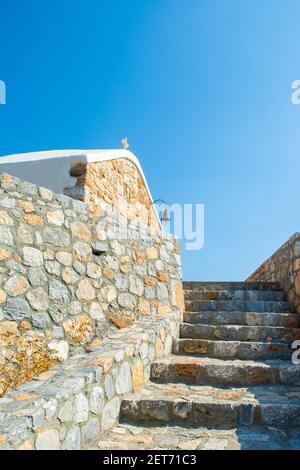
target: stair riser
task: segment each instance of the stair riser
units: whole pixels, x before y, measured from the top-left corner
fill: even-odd
[[[174,342],[173,347],[173,354],[192,354],[196,356],[224,359],[259,360],[284,359],[291,360],[292,352],[289,344],[281,343],[269,343],[237,342],[215,341],[196,339],[179,339]]]
[[[290,308],[288,302],[276,302],[254,301],[242,301],[238,300],[226,301],[209,301],[202,300],[198,301],[185,301],[185,307],[186,311],[194,312],[207,311],[232,311],[255,312],[275,312],[289,312]]]
[[[300,339],[300,329],[265,327],[231,326],[224,326],[202,325],[193,325],[186,323],[180,324],[180,338],[203,339],[228,341],[269,342],[276,340],[275,342],[290,343],[297,339]]]
[[[184,322],[194,324],[230,325],[260,326],[270,326],[296,328],[300,328],[300,315],[293,314],[265,313],[264,314],[244,312],[235,311],[221,312],[204,311],[202,312],[184,312]]]
[[[255,301],[271,301],[275,302],[280,301],[284,301],[284,294],[280,291],[261,291],[241,290],[217,291],[185,290],[184,294],[185,300],[195,301],[200,300],[211,300],[215,301],[230,300]]]
[[[172,400],[144,400],[132,401],[124,399],[121,405],[120,420],[128,423],[158,424],[164,424],[200,426],[218,426],[230,428],[240,425],[248,426],[255,425],[267,425],[287,427],[300,425],[300,405],[292,405],[288,406],[275,404],[266,406],[257,404],[248,404],[244,405],[238,404],[223,404],[192,402],[180,399],[175,402]]]
[[[204,282],[184,281],[183,286],[184,290],[204,291],[213,290],[248,290],[271,291],[276,291],[280,290],[278,283],[258,282]]]
[[[272,367],[252,364],[247,366],[237,365],[203,365],[187,361],[183,363],[167,364],[159,362],[152,364],[151,373],[152,380],[161,383],[175,382],[189,384],[202,385],[243,386],[258,385],[293,384],[300,383],[300,370],[295,370],[295,368],[281,367]]]

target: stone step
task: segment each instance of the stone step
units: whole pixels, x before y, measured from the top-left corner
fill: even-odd
[[[194,324],[202,324],[225,325],[229,324],[234,325],[263,326],[273,326],[295,328],[300,327],[300,315],[296,314],[282,313],[270,313],[252,312],[230,311],[213,311],[191,312],[185,311],[183,316],[184,322]]]
[[[184,294],[185,300],[226,300],[245,300],[243,301],[251,300],[258,301],[256,300],[271,301],[284,301],[284,293],[281,291],[276,291],[268,290],[270,291],[256,290],[210,290],[206,291],[202,290],[185,289]]]
[[[151,380],[162,383],[179,382],[188,384],[224,386],[274,385],[276,384],[285,385],[300,384],[300,366],[293,365],[291,361],[277,360],[260,361],[242,360],[224,360],[212,358],[199,358],[184,356],[170,356],[167,358],[159,360],[152,363],[151,372]]]
[[[208,386],[193,386],[174,384],[163,385],[157,384],[150,384],[140,389],[135,393],[127,396],[122,400],[120,416],[121,422],[152,425],[163,424],[183,424],[193,426],[205,426],[220,427],[230,429],[239,425],[248,426],[267,425],[272,426],[293,427],[300,426],[300,386],[281,386],[238,388],[225,389]]]
[[[189,290],[250,290],[261,290],[265,291],[272,290],[278,291],[280,288],[278,283],[264,282],[203,282],[187,281],[183,281],[183,288]]]
[[[275,342],[266,342],[228,341],[200,339],[180,339],[173,342],[173,354],[182,354],[195,355],[201,357],[207,357],[225,359],[246,359],[256,360],[279,359],[291,360],[292,352],[289,343]]]
[[[256,300],[251,301],[233,300],[214,301],[206,300],[199,300],[195,301],[185,300],[185,310],[190,312],[209,311],[230,311],[237,310],[247,312],[272,312],[276,313],[285,312],[289,312],[290,308],[289,303],[284,301],[279,302],[263,301]]]
[[[216,326],[214,325],[200,324],[180,323],[180,338],[203,339],[229,341],[238,341],[271,342],[274,340],[281,343],[290,343],[297,339],[300,339],[300,329],[296,328],[261,326],[226,325],[220,325]]]

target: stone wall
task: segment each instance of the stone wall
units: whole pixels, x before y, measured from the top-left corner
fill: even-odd
[[[295,312],[300,313],[300,233],[296,233],[283,245],[267,260],[246,280],[249,281],[255,281],[278,282],[281,288],[285,293],[288,300],[294,308]]]
[[[8,360],[12,369],[6,370],[7,375],[17,376],[14,386],[32,378],[35,368],[39,373],[53,365],[53,361],[63,361],[73,354],[91,350],[119,328],[127,327],[140,317],[157,319],[157,315],[167,315],[176,308],[182,312],[183,304],[179,249],[176,241],[170,236],[159,232],[155,234],[147,228],[132,222],[127,226],[119,226],[119,215],[115,208],[112,213],[103,212],[99,207],[81,202],[2,173],[0,178],[0,361],[6,365]],[[21,365],[15,365],[16,354]],[[40,355],[42,344],[46,350]],[[28,347],[25,355],[24,342]]]
[[[88,448],[110,429],[114,426],[118,418],[122,396],[128,392],[132,392],[149,379],[151,362],[170,353],[173,339],[178,336],[178,324],[180,317],[180,311],[164,315],[142,317],[133,325],[111,335],[89,353],[75,355],[62,364],[58,364],[49,371],[39,375],[19,388],[0,399],[0,449],[42,450],[77,449]]]
[[[80,162],[72,164],[69,175],[77,179],[74,187],[65,188],[65,194],[90,204],[96,204],[103,203],[109,206],[115,205],[123,212],[125,212],[129,219],[137,221],[156,230],[161,229],[151,200],[148,191],[138,170],[134,163],[124,158],[94,163],[88,163]]]

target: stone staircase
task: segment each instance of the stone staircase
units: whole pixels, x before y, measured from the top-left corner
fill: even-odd
[[[293,340],[300,338],[300,316],[291,312],[289,306],[276,283],[216,283],[184,282],[186,308],[178,341],[173,346],[173,356],[155,361],[152,365],[150,383],[124,398],[121,407],[120,423],[133,427],[180,426],[217,429],[236,429],[236,434],[249,436],[253,429],[257,436],[267,435],[268,431],[276,429],[286,434],[296,432],[291,439],[293,448],[300,448],[300,431],[292,431],[300,428],[300,366],[293,365],[291,344]]]

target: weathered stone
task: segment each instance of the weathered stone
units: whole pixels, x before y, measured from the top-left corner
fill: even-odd
[[[9,294],[10,295],[15,297],[15,296],[23,294],[28,288],[29,284],[27,280],[24,276],[16,275],[14,275],[8,279],[4,284],[4,288]]]
[[[157,272],[157,276],[159,280],[159,281],[164,282],[168,282],[169,280],[169,274],[166,272]]]
[[[101,276],[101,267],[98,265],[94,263],[88,263],[86,273],[88,277],[95,279],[99,279]]]
[[[130,292],[139,296],[140,296],[143,294],[144,288],[143,282],[140,278],[130,275],[129,278],[129,290]]]
[[[69,295],[67,287],[64,285],[59,281],[55,279],[49,283],[49,295],[50,299],[56,300],[60,301],[65,302],[69,300]]]
[[[45,264],[45,268],[48,273],[53,275],[60,276],[60,265],[58,262],[54,261],[46,261]]]
[[[185,306],[184,301],[184,297],[183,293],[182,282],[177,280],[173,280],[172,282],[171,280],[171,299],[172,305],[176,306],[183,310],[184,310]]]
[[[104,404],[104,393],[102,388],[98,386],[94,386],[91,390],[90,397],[90,411],[95,414],[100,414],[103,408]]]
[[[117,295],[117,292],[114,286],[105,286],[101,288],[101,295],[104,301],[109,303],[116,299]]]
[[[43,220],[41,216],[35,213],[29,213],[24,215],[24,221],[29,225],[34,226],[41,225],[43,224]]]
[[[55,255],[56,258],[59,263],[65,266],[71,266],[72,264],[72,254],[67,252],[61,251],[59,253],[58,251]]]
[[[128,293],[121,293],[118,297],[118,302],[121,307],[127,308],[131,310],[134,309],[135,306],[137,301],[135,297],[132,294]]]
[[[93,337],[95,333],[94,329],[94,325],[91,319],[86,315],[82,315],[63,322],[63,327],[65,331],[66,336],[69,342],[74,345],[84,344],[90,341]]]
[[[4,249],[0,249],[0,261],[1,261],[5,260],[11,256],[11,253],[8,251]]]
[[[60,410],[58,414],[58,417],[61,422],[68,422],[72,421],[73,417],[73,404],[72,400],[67,400],[69,401],[66,401]]]
[[[126,310],[120,309],[109,308],[106,313],[106,315],[107,319],[111,321],[113,323],[120,328],[126,328],[132,324],[135,320],[136,318],[134,312]]]
[[[82,306],[81,302],[77,301],[71,301],[68,307],[68,313],[71,315],[76,315],[82,312]]]
[[[13,234],[12,233],[8,227],[4,226],[0,226],[0,244],[2,244],[8,246],[12,246],[14,242]]]
[[[83,393],[79,393],[75,398],[74,403],[74,421],[78,423],[84,422],[88,420],[89,405],[87,399]]]
[[[0,224],[3,225],[11,226],[14,225],[13,219],[9,216],[7,212],[3,210],[0,210]]]
[[[83,426],[82,431],[82,438],[83,444],[87,445],[88,444],[94,442],[99,436],[100,432],[100,428],[99,419],[95,417],[93,418],[92,418]]]
[[[34,243],[33,242],[33,238],[31,230],[24,224],[20,224],[17,231],[17,236],[20,242],[30,244]]]
[[[37,432],[37,438],[36,436],[35,446],[37,450],[60,450],[60,443],[58,431],[55,429],[39,429]]]
[[[169,299],[169,295],[167,287],[164,283],[158,283],[156,289],[157,299],[160,301],[168,301]]]
[[[31,247],[25,247],[24,246],[23,251],[24,264],[28,266],[35,267],[41,266],[43,263],[43,255],[41,251],[35,248]]]
[[[92,302],[89,309],[89,315],[94,319],[99,321],[104,320],[105,320],[105,316],[102,309],[101,304],[97,302]]]
[[[80,450],[81,444],[81,437],[80,430],[79,426],[72,426],[70,430],[67,433],[63,443],[62,448],[64,450]]]
[[[0,305],[5,303],[7,298],[7,294],[1,289],[0,290]]]
[[[48,297],[48,296],[42,287],[37,287],[33,289],[26,293],[26,297],[30,304],[33,309],[40,311],[47,310],[49,304]]]
[[[72,235],[73,237],[77,237],[82,239],[88,241],[91,239],[91,232],[88,226],[82,222],[78,221],[76,221],[71,223],[71,229]]]
[[[59,247],[67,247],[70,243],[70,238],[68,233],[64,229],[60,228],[49,227],[45,227],[43,234],[44,240],[46,243]]]
[[[8,317],[13,320],[22,320],[23,318],[30,317],[31,313],[31,309],[26,301],[20,298],[8,298],[6,305],[4,309],[5,316]]]
[[[64,223],[64,215],[63,211],[59,210],[54,210],[52,211],[48,211],[46,215],[47,215],[47,219],[50,224],[61,227]]]
[[[141,386],[143,384],[144,380],[144,367],[143,363],[144,362],[139,359],[135,359],[132,366],[132,384],[133,390],[135,390]]]
[[[150,305],[149,301],[143,298],[140,298],[138,302],[138,310],[141,315],[149,315],[151,314]]]
[[[116,377],[115,386],[116,392],[117,394],[121,394],[129,392],[132,388],[132,384],[131,371],[129,364],[125,362],[126,363],[122,364],[120,368]]]
[[[53,198],[53,192],[47,188],[39,187],[39,193],[42,199],[46,201],[51,201]]]
[[[158,257],[158,250],[154,247],[148,247],[147,249],[146,247],[146,252],[147,258],[152,260],[153,259],[157,259]]]
[[[49,349],[53,351],[52,356],[53,358],[58,360],[58,361],[62,362],[66,360],[68,356],[69,346],[67,341],[63,340],[52,340],[48,345]]]
[[[115,389],[111,375],[108,375],[105,377],[104,386],[106,397],[110,400],[115,394]]]
[[[73,258],[79,261],[87,261],[91,259],[92,257],[92,251],[91,246],[87,243],[79,241],[73,244]]]
[[[46,284],[47,280],[47,276],[45,271],[44,268],[40,267],[30,267],[28,271],[28,277],[29,281],[32,286],[41,286]]]
[[[38,313],[33,313],[32,318],[32,325],[37,328],[43,330],[47,329],[49,326],[51,322],[51,320],[47,312],[40,312]]]
[[[148,286],[155,286],[157,283],[157,279],[155,277],[151,276],[146,276],[144,279],[144,284]]]
[[[105,405],[103,411],[102,410],[101,423],[101,431],[104,432],[113,427],[119,415],[120,405],[120,401],[119,397],[116,396]]]
[[[73,284],[77,282],[78,282],[79,278],[78,273],[77,275],[76,271],[69,267],[66,267],[62,272],[61,274],[63,279],[66,284]]]
[[[95,289],[93,287],[91,283],[88,279],[83,279],[78,283],[78,287],[76,291],[76,295],[79,300],[83,300],[90,301],[94,299],[96,295],[95,293]]]

